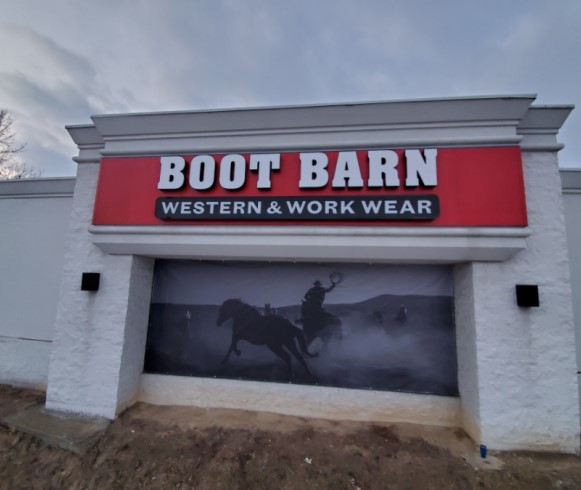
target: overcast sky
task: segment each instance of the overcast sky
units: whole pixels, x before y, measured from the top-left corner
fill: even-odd
[[[48,176],[73,175],[75,148],[63,126],[90,123],[90,115],[101,113],[177,110],[478,95],[537,93],[540,104],[577,104],[558,139],[567,145],[560,155],[561,167],[581,167],[581,0],[396,1],[380,0],[85,0],[0,0],[0,106],[14,113],[19,139],[28,144],[24,159]]]

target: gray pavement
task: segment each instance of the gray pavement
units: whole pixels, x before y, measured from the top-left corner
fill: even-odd
[[[110,421],[103,418],[86,417],[71,413],[48,410],[42,405],[35,405],[7,416],[1,422],[11,429],[23,432],[34,436],[49,445],[59,447],[73,452],[77,454],[82,454],[92,447],[109,426]]]

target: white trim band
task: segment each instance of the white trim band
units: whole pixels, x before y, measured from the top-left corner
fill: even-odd
[[[93,226],[89,230],[92,234],[92,242],[107,253],[121,255],[140,255],[163,258],[182,258],[228,260],[327,261],[367,262],[434,262],[503,261],[526,248],[526,239],[530,233],[528,228],[436,228],[408,227],[343,227],[321,226],[316,227],[210,226]]]
[[[403,422],[455,427],[459,426],[459,416],[460,402],[458,398],[415,394],[288,384],[188,377],[142,374],[139,401],[160,405],[182,405],[206,408],[225,408],[251,410],[325,419],[388,422]]]

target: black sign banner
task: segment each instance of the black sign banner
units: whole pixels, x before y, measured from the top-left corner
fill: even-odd
[[[155,216],[162,220],[324,220],[332,221],[347,220],[432,220],[438,217],[440,213],[439,198],[434,195],[397,195],[388,197],[380,196],[361,197],[357,196],[333,197],[300,197],[290,196],[282,197],[190,198],[161,197],[157,199],[155,207]]]

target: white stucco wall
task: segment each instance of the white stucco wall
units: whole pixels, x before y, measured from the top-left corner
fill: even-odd
[[[527,240],[527,248],[504,263],[473,263],[471,269],[474,299],[474,329],[476,345],[476,363],[479,397],[478,415],[480,422],[480,441],[498,449],[530,449],[575,452],[579,450],[579,415],[572,308],[563,206],[560,194],[560,181],[556,154],[552,152],[524,152],[523,157],[529,224],[532,234]],[[516,306],[515,287],[516,283],[539,284],[540,308],[520,308]]]
[[[323,418],[339,420],[356,420],[418,423],[445,426],[458,426],[459,398],[403,393],[348,389],[320,386],[292,385],[281,383],[268,383],[262,382],[160,375],[143,374],[139,401],[163,405],[186,405],[209,408],[213,407],[232,408],[272,412],[299,416]]]
[[[74,179],[37,179],[24,181],[0,181],[0,228],[2,238],[0,242],[0,325],[0,383],[42,386],[46,385],[50,352],[53,336],[59,285],[63,263],[66,234],[71,210]]]
[[[581,375],[579,375],[581,364],[581,169],[574,170],[570,169],[560,171],[563,185],[563,198],[565,209],[565,215],[567,230],[567,235],[573,297],[573,306],[575,322],[575,326],[577,353],[577,364],[578,380],[581,381]]]
[[[142,370],[153,265],[153,261],[133,256],[116,256],[106,254],[91,243],[88,230],[91,220],[99,167],[98,163],[86,163],[79,166],[73,207],[68,234],[68,247],[66,251],[57,310],[55,340],[51,355],[46,406],[49,408],[114,418],[120,408],[136,397],[140,380],[134,373]],[[96,292],[80,291],[82,272],[101,272],[100,290]]]
[[[117,405],[122,407],[132,403],[136,400],[143,370],[144,353],[145,351],[154,265],[153,259],[140,257],[134,257],[130,274],[131,280],[128,298],[127,312],[121,361]]]
[[[52,341],[29,339],[20,339],[8,337],[0,337],[0,384],[4,384],[42,389],[46,388],[48,374],[50,354],[52,347]]]
[[[454,271],[454,293],[457,359],[458,369],[458,388],[461,400],[461,406],[459,414],[459,422],[473,439],[480,441],[480,399],[478,374],[478,356],[476,340],[473,271],[472,263],[463,263],[455,266]]]

